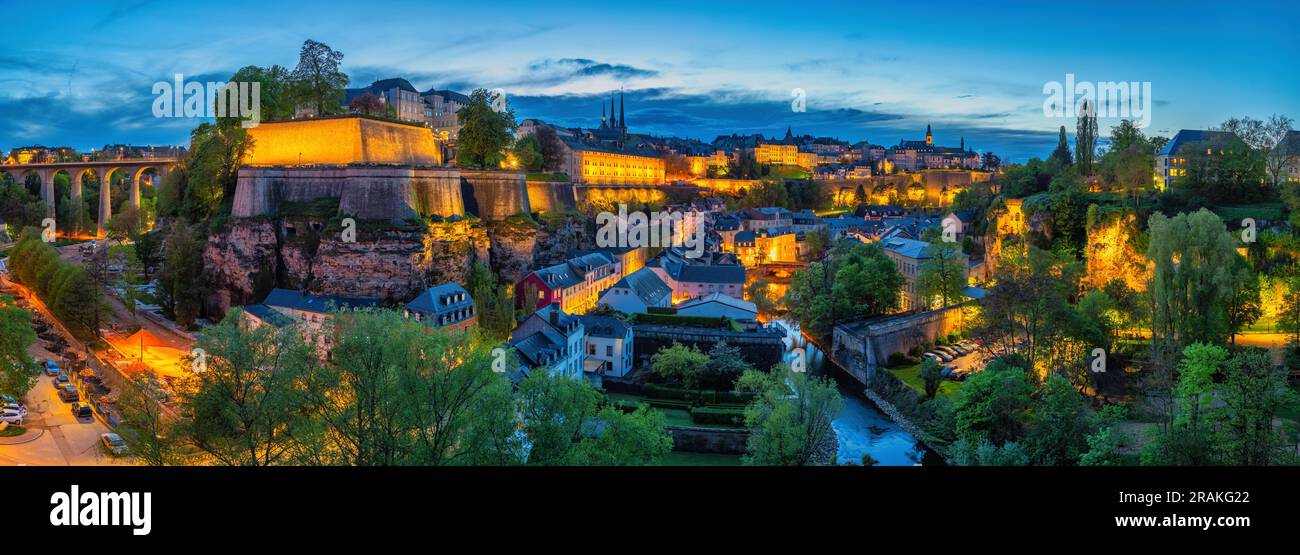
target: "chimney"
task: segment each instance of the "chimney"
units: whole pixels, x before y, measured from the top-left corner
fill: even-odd
[[[550,313],[550,322],[552,326],[558,328],[558,310],[553,307]]]

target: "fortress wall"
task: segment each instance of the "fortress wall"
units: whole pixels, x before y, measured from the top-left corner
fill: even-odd
[[[575,195],[573,186],[568,182],[526,181],[528,203],[533,211],[545,213],[552,212],[573,211],[576,207]]]
[[[234,204],[233,217],[240,218],[276,215],[284,202],[303,202],[323,198],[339,198],[341,214],[365,220],[386,220],[398,222],[417,216],[436,214],[442,216],[462,215],[464,205],[460,193],[460,175],[455,169],[414,168],[406,166],[368,167],[345,166],[341,167],[308,167],[270,168],[244,167],[240,169]]]
[[[482,170],[470,170],[461,168],[459,172],[461,181],[461,194],[464,199],[466,211],[473,214],[486,221],[500,221],[519,213],[527,214],[532,212],[529,202],[525,175],[521,172]],[[472,196],[472,200],[466,196]]]
[[[241,162],[245,165],[258,166],[342,165],[351,164],[394,164],[422,166],[436,166],[442,163],[441,149],[429,128],[356,117],[336,117],[277,122],[266,122],[247,130],[253,144]]]

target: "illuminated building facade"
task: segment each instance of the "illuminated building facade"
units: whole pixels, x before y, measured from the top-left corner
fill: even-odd
[[[934,145],[931,127],[927,125],[925,140],[905,140],[887,150],[886,156],[893,166],[901,170],[912,172],[927,169],[978,168],[980,163],[979,154],[966,148],[963,139],[959,148],[943,147]]]
[[[1204,148],[1207,156],[1221,155],[1226,149],[1239,140],[1235,134],[1227,131],[1185,130],[1180,131],[1157,152],[1155,162],[1156,166],[1155,185],[1160,190],[1167,189],[1177,178],[1187,176],[1188,155],[1192,154],[1191,147]]]

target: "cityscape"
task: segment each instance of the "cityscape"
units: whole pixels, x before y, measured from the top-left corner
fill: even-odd
[[[583,15],[593,34],[573,33],[522,6],[495,43],[423,45],[387,13],[360,17],[363,42],[332,16],[308,16],[269,39],[196,46],[217,27],[200,23],[174,62],[135,66],[89,102],[76,86],[101,86],[94,53],[20,42],[0,76],[33,89],[0,96],[0,464],[28,466],[855,466],[1249,466],[1300,464],[1300,138],[1295,36],[1263,30],[1239,72],[1270,64],[1292,70],[1257,75],[1248,91],[1227,76],[1190,89],[1157,58],[1138,62],[1100,46],[1106,65],[1080,61],[1084,53],[1030,55],[999,47],[961,62],[932,57],[965,36],[908,40],[882,29],[895,15],[822,44],[818,58],[799,61],[818,42],[790,28],[791,59],[773,50],[704,63],[716,40],[783,41],[776,21],[700,12],[719,34],[689,47],[689,25],[660,37],[661,56],[634,55],[643,38],[601,48],[612,22]],[[151,28],[163,7],[142,5],[82,14],[88,29]],[[140,52],[108,37],[96,45],[115,65]],[[1258,21],[1297,16],[1294,5],[1255,8]],[[634,34],[635,10],[621,6],[608,15]],[[1154,39],[1127,37],[1134,50],[1166,49]],[[1047,37],[1026,31],[1026,53]],[[669,6],[640,25],[681,13]],[[990,8],[1004,26],[1019,17]]]

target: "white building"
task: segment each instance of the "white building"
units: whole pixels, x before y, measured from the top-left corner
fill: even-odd
[[[619,318],[610,316],[586,316],[580,316],[586,335],[585,371],[591,374],[614,377],[623,377],[633,369],[633,334],[632,327]]]
[[[547,368],[554,374],[579,379],[583,377],[585,354],[585,330],[581,321],[575,316],[568,315],[553,304],[540,309],[529,316],[512,331],[509,343],[517,351],[521,363],[530,369]]]
[[[671,307],[672,289],[650,268],[643,268],[624,277],[601,295],[598,303],[627,314],[646,313],[652,307]]]
[[[676,308],[676,314],[683,316],[708,317],[716,318],[725,317],[738,321],[752,321],[756,319],[758,310],[756,304],[734,297],[716,292],[680,303]]]

